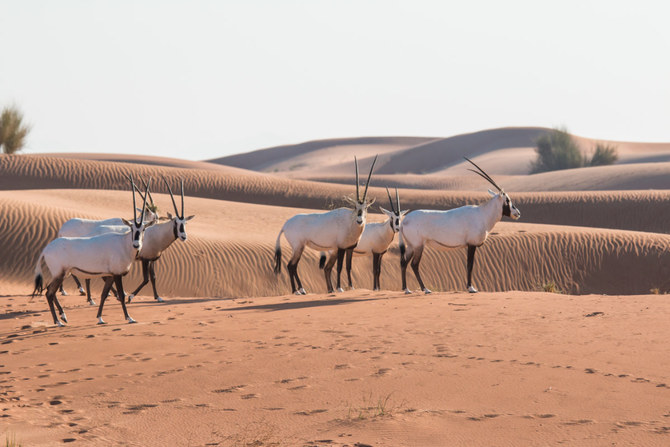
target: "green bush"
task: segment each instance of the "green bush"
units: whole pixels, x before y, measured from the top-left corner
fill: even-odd
[[[5,107],[0,114],[0,146],[3,152],[8,154],[12,154],[22,149],[25,144],[25,139],[30,130],[30,126],[23,124],[23,113],[12,105],[11,107]]]
[[[617,161],[618,157],[617,147],[613,145],[601,143],[597,143],[594,153],[589,163],[589,166],[593,166],[608,165],[612,164]]]
[[[609,144],[598,143],[591,158],[584,155],[575,141],[565,128],[556,128],[536,140],[536,149],[537,157],[535,161],[531,163],[531,173],[535,173],[565,169],[570,169],[588,166],[596,166],[613,164],[618,158],[617,147]]]

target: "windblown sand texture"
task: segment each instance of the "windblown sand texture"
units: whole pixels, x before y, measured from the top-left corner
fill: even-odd
[[[523,445],[666,445],[670,442],[669,303],[662,293],[670,290],[670,144],[619,143],[620,162],[612,166],[527,175],[534,139],[548,129],[505,128],[448,138],[358,138],[311,142],[203,162],[112,154],[0,155],[0,434],[27,446],[78,445],[364,446]],[[291,296],[285,265],[291,251],[284,238],[282,274],[272,273],[275,240],[284,222],[294,214],[343,206],[342,196],[354,194],[352,157],[358,156],[363,178],[375,154],[380,156],[369,194],[377,199],[369,221],[383,221],[377,206],[389,207],[384,186],[399,186],[402,208],[447,208],[486,201],[488,184],[466,170],[461,157],[471,157],[504,187],[522,213],[521,222],[501,221],[477,253],[473,282],[483,293],[465,294],[465,250],[426,251],[420,268],[431,295],[401,293],[397,239],[383,259],[382,292],[372,292],[371,258],[354,258],[354,290],[328,295],[316,252],[307,249],[298,267],[308,296]],[[64,221],[72,217],[103,218],[133,215],[126,174],[153,178],[153,196],[163,215],[174,210],[161,178],[185,181],[185,214],[197,216],[187,224],[188,241],[175,241],[157,263],[158,292],[167,302],[154,303],[150,283],[127,308],[139,324],[126,325],[118,301],[108,298],[103,315],[109,325],[96,326],[95,311],[66,279],[69,296],[59,297],[68,314],[68,327],[54,328],[44,296],[31,297],[36,259]],[[127,293],[142,280],[138,264],[123,281]],[[102,281],[93,280],[93,297],[98,302]],[[551,282],[562,294],[541,291]],[[594,140],[578,138],[583,148],[590,148]],[[409,288],[419,287],[408,270]]]

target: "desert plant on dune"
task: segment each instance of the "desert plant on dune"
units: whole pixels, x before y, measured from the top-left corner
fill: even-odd
[[[597,143],[593,154],[589,162],[589,166],[594,166],[607,165],[612,164],[618,160],[618,154],[617,147],[613,145],[609,144],[601,143]]]
[[[0,114],[0,146],[3,152],[8,154],[12,154],[22,149],[25,144],[25,139],[30,130],[30,126],[23,123],[23,114],[16,106],[6,106]]]
[[[611,144],[597,143],[591,158],[582,153],[577,143],[568,132],[566,128],[556,128],[547,133],[536,140],[536,151],[537,157],[535,161],[531,163],[531,173],[536,173],[557,170],[578,168],[588,166],[597,166],[613,164],[618,158],[618,154],[617,147]]]
[[[550,280],[542,284],[542,289],[544,292],[553,293],[561,293],[561,292],[557,285],[554,281]]]

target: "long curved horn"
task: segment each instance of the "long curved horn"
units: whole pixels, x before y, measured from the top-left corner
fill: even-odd
[[[172,191],[170,186],[166,180],[165,177],[162,177],[163,180],[166,185],[168,190],[171,197],[171,198],[175,212],[178,216],[178,209],[176,205]]]
[[[183,219],[184,217],[184,181],[182,177],[181,180],[181,214],[180,219]]]
[[[149,190],[147,188],[148,193],[148,196],[151,203],[151,206],[154,207],[155,205],[151,194]],[[146,189],[147,187],[147,183],[144,180],[140,175],[139,177],[145,187]]]
[[[373,161],[368,177],[366,183],[362,202],[358,202],[361,203],[365,203],[370,180],[372,175],[375,164],[378,157],[378,155],[376,155]]]
[[[133,220],[137,225],[137,220],[136,201],[135,192],[136,186],[133,179],[132,175],[131,173],[128,177],[131,183],[131,190],[133,197],[133,210],[134,216],[133,215]]]
[[[359,202],[360,202],[359,188],[359,172],[357,160],[356,155],[355,157],[355,167],[356,187],[356,201]]]
[[[386,187],[386,189],[389,200],[391,207],[392,212],[395,214],[397,214],[397,213],[394,206],[390,193],[388,189],[388,187]],[[397,193],[397,188],[396,191]]]
[[[147,196],[149,195],[149,187],[153,178],[149,177],[149,180],[147,184],[145,184],[145,191],[142,209],[142,213],[140,215],[140,219],[137,223],[138,226],[141,225],[144,219],[144,211],[146,207]]]
[[[397,214],[400,214],[400,205],[398,189],[396,186],[395,190],[396,194],[397,208]]]
[[[471,169],[467,169],[479,175],[485,179],[498,189],[499,192],[502,192],[502,188],[498,186],[488,174],[476,164],[472,161],[466,157],[463,158],[477,168],[479,172],[475,171]]]

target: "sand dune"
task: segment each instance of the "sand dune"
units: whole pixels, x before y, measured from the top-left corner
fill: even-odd
[[[659,189],[670,189],[670,162],[641,163],[579,168],[541,173],[530,175],[495,175],[488,167],[496,164],[477,161],[475,162],[493,176],[495,181],[508,192],[581,191],[609,191]],[[374,175],[371,181],[371,186],[454,191],[480,190],[486,188],[488,184],[479,177],[466,170],[473,167],[466,163],[461,163],[440,173],[422,175],[418,174],[396,174],[388,175],[380,174]],[[326,175],[304,175],[304,179],[313,181],[342,184],[353,184],[355,175]]]
[[[224,172],[235,172],[235,169],[229,169],[232,167],[203,161],[195,161],[166,157],[126,154],[84,153],[39,153],[34,155],[38,156],[69,159],[86,160],[110,162],[129,163],[140,164],[154,166],[160,166],[191,169],[216,170],[224,169]],[[238,171],[243,173],[243,170]]]
[[[195,197],[309,209],[326,209],[345,205],[341,197],[355,193],[353,186],[293,180],[247,171],[224,173],[207,170],[170,168],[133,164],[61,159],[35,156],[0,156],[0,190],[12,190],[46,188],[66,188],[127,190],[127,181],[124,176],[129,173],[156,178],[152,191],[167,192],[159,177],[163,175],[171,179],[184,178],[186,194]],[[666,233],[668,229],[665,203],[670,199],[670,191],[634,191],[588,192],[513,193],[512,197],[522,212],[524,222],[594,227]],[[484,202],[488,196],[485,192],[400,190],[404,209],[445,209]],[[385,189],[373,186],[369,193],[381,206],[388,202]],[[488,187],[482,179],[471,174],[479,182],[478,191],[484,191]],[[661,176],[664,168],[662,164],[656,175]],[[608,176],[593,176],[607,181]],[[562,177],[557,175],[555,181],[561,181]]]
[[[547,281],[554,281],[561,290],[572,293],[608,293],[627,294],[644,293],[653,288],[670,289],[670,236],[661,234],[501,222],[485,245],[477,254],[476,284],[483,290],[539,290]],[[188,226],[189,240],[185,243],[176,241],[158,263],[160,293],[166,296],[211,296],[230,297],[271,296],[290,292],[286,271],[278,277],[272,273],[274,245],[278,233],[286,218],[305,210],[190,198],[186,202],[186,213],[198,216]],[[56,234],[61,223],[72,217],[104,218],[130,214],[130,195],[123,191],[52,190],[48,191],[18,191],[0,193],[1,227],[6,229],[0,239],[0,243],[11,256],[0,261],[0,272],[7,282],[24,285],[25,294],[31,291],[36,259],[42,249]],[[429,288],[445,291],[464,289],[465,273],[464,250],[440,251],[428,250],[423,261],[424,280]],[[300,266],[301,277],[307,289],[316,292],[326,291],[323,276],[317,265],[318,253],[308,250]],[[400,291],[398,250],[395,244],[385,259],[382,277],[383,288]],[[357,259],[352,274],[357,287],[372,288],[371,259]],[[138,265],[125,280],[129,290],[141,281]],[[165,211],[171,210],[169,197],[155,193],[155,199]],[[283,238],[284,266],[291,249]],[[383,220],[377,215],[370,220]],[[150,287],[142,293],[150,295]],[[410,273],[410,285],[415,284]]]
[[[467,172],[463,157],[467,157],[486,168],[491,175],[529,175],[531,162],[536,158],[534,141],[551,129],[535,127],[510,127],[475,132],[444,138],[366,138],[312,141],[300,144],[265,149],[208,161],[257,171],[274,172],[292,178],[313,179],[336,176],[350,176],[353,171],[353,155],[359,156],[359,163],[369,165],[376,153],[380,155],[376,170],[380,175],[405,174],[434,174],[444,176],[462,175]],[[619,164],[670,162],[670,143],[638,143],[610,141],[574,136],[576,142],[586,154],[593,151],[597,143],[611,144],[617,147],[619,155]]]

